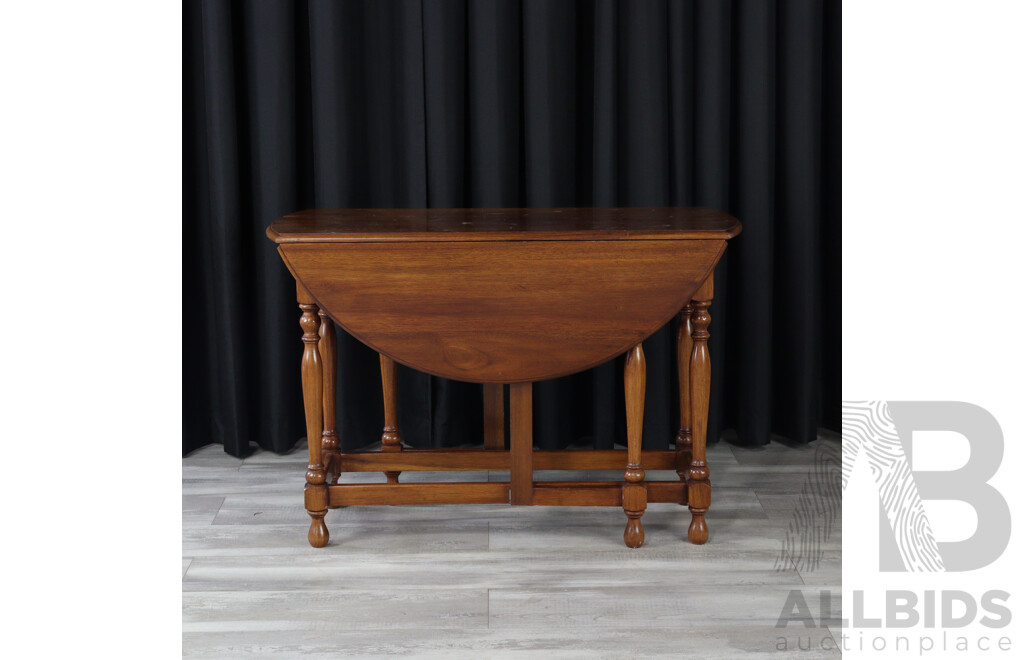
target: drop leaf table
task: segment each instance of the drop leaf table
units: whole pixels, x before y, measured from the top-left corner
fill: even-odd
[[[296,282],[303,342],[301,373],[309,451],[304,504],[312,520],[307,540],[316,548],[328,544],[327,509],[348,505],[495,503],[518,505],[621,506],[627,518],[624,539],[628,547],[639,547],[645,539],[641,519],[648,501],[687,504],[692,516],[687,536],[695,545],[706,542],[710,484],[705,452],[710,371],[708,344],[714,268],[741,224],[728,214],[707,208],[567,208],[559,209],[377,209],[309,210],[286,215],[266,230]],[[627,450],[534,451],[532,439],[532,382],[584,371],[623,354]],[[484,449],[425,450],[403,448],[396,420],[396,363],[445,378],[484,384]],[[380,354],[385,416],[381,450],[340,452],[335,423],[335,323]],[[681,422],[674,450],[640,452],[646,377],[642,341],[677,315],[681,314],[677,343]],[[398,483],[401,471],[510,470],[509,482]],[[533,470],[624,470],[623,482],[534,482]],[[337,483],[345,471],[382,471],[387,482],[375,484]],[[510,384],[510,449],[505,450],[503,384]],[[644,469],[675,469],[679,480],[646,482]]]

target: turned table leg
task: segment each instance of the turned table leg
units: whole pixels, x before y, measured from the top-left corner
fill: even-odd
[[[624,376],[627,424],[627,464],[622,496],[623,507],[628,519],[624,534],[625,545],[632,548],[639,548],[644,543],[644,532],[641,519],[647,505],[647,491],[644,483],[645,473],[641,466],[642,433],[646,379],[645,359],[641,344],[637,344],[627,353]]]
[[[385,423],[381,439],[382,443],[381,450],[387,452],[401,451],[401,444],[402,440],[398,429],[397,416],[397,364],[389,357],[380,353],[380,362],[383,394]],[[384,471],[387,483],[397,484],[400,471]]]
[[[693,310],[692,305],[688,304],[682,309],[676,340],[680,412],[680,426],[676,440],[676,471],[681,481],[685,481],[692,457],[692,402],[690,380],[690,365],[693,343],[691,335],[692,329],[690,318]]]
[[[711,319],[708,310],[713,297],[713,275],[709,275],[692,300],[693,312],[691,316],[693,347],[690,363],[690,384],[692,392],[692,455],[688,476],[688,501],[692,517],[688,532],[690,543],[703,544],[708,540],[708,529],[705,518],[711,500],[711,490],[708,467],[706,461],[706,439],[710,389],[710,359],[707,344],[709,337],[708,327]]]
[[[330,484],[337,484],[340,475],[339,444],[336,426],[336,336],[333,321],[320,309],[319,348],[323,372],[323,410],[324,426],[322,434],[322,449],[324,465],[330,476]]]
[[[300,322],[303,332],[302,339],[304,346],[301,368],[301,373],[309,455],[309,462],[306,473],[305,506],[312,520],[307,539],[313,547],[325,547],[330,537],[323,517],[327,514],[328,494],[322,450],[323,406],[323,369],[318,347],[320,341],[318,307],[311,296],[301,285],[297,285],[297,294],[299,306],[302,311]]]

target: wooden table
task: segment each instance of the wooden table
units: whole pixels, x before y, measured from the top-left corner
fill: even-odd
[[[296,281],[304,346],[301,371],[309,451],[304,504],[312,520],[307,540],[315,547],[325,547],[329,537],[324,518],[329,508],[348,505],[489,503],[521,505],[621,506],[627,517],[624,542],[634,548],[643,544],[642,516],[648,502],[687,503],[692,517],[687,536],[694,544],[706,543],[710,485],[705,451],[710,372],[707,342],[714,267],[741,224],[723,212],[702,208],[625,208],[617,209],[469,209],[309,210],[287,215],[266,229]],[[625,353],[626,450],[533,451],[531,382],[577,373]],[[485,449],[422,450],[403,448],[396,420],[396,362],[437,376],[484,384]],[[335,425],[335,323],[380,354],[385,416],[381,451],[340,452]],[[677,346],[681,420],[675,450],[640,452],[646,375],[642,341],[681,312]],[[400,472],[420,470],[510,470],[509,482],[399,483]],[[534,482],[532,470],[625,469],[623,482]],[[386,484],[338,484],[338,476],[343,472],[382,471]],[[510,384],[510,450],[505,450],[503,384]],[[645,481],[645,469],[675,469],[679,481]]]

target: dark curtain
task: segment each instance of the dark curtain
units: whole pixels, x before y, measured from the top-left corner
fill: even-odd
[[[658,1],[281,1],[184,3],[184,452],[212,442],[239,456],[256,446],[285,452],[304,434],[299,378],[301,344],[293,282],[263,230],[286,212],[314,207],[712,206],[732,212],[745,226],[717,269],[710,347],[713,361],[710,441],[732,428],[741,444],[767,444],[772,434],[809,442],[821,426],[838,428],[840,325],[840,3],[808,0]],[[585,442],[605,449],[625,439],[621,359],[588,372],[535,385],[535,438],[543,449]],[[418,446],[476,444],[482,439],[481,388],[400,369],[400,422],[405,441]],[[339,338],[338,427],[344,449],[377,441],[383,420],[377,355],[343,333]],[[672,323],[645,341],[648,370],[644,446],[666,449],[679,426]]]

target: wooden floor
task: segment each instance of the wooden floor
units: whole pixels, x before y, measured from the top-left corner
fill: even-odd
[[[823,451],[837,452],[838,440],[831,436],[802,447],[775,442],[763,449],[746,449],[719,442],[708,450],[713,493],[709,514],[710,542],[696,547],[685,541],[690,515],[686,509],[672,504],[651,504],[643,518],[647,541],[641,549],[629,550],[621,541],[626,517],[616,508],[515,507],[496,505],[352,507],[330,510],[326,519],[331,535],[328,547],[314,550],[306,541],[309,519],[303,508],[305,447],[285,456],[262,451],[242,461],[224,454],[220,446],[208,446],[183,459],[183,649],[185,657],[319,657],[391,655],[465,657],[525,656],[570,658],[675,656],[709,658],[838,656],[819,647],[828,628],[774,627],[791,589],[801,589],[812,612],[817,617],[819,590],[832,591],[834,616],[838,616],[841,575],[841,520],[817,532],[821,560],[815,568],[776,565],[793,513]],[[506,480],[507,473],[402,473],[402,480]],[[537,472],[537,479],[621,478],[621,473]],[[382,474],[344,474],[341,481],[384,481]],[[647,471],[648,480],[676,478],[673,472]],[[779,637],[786,637],[790,652],[778,652]]]

